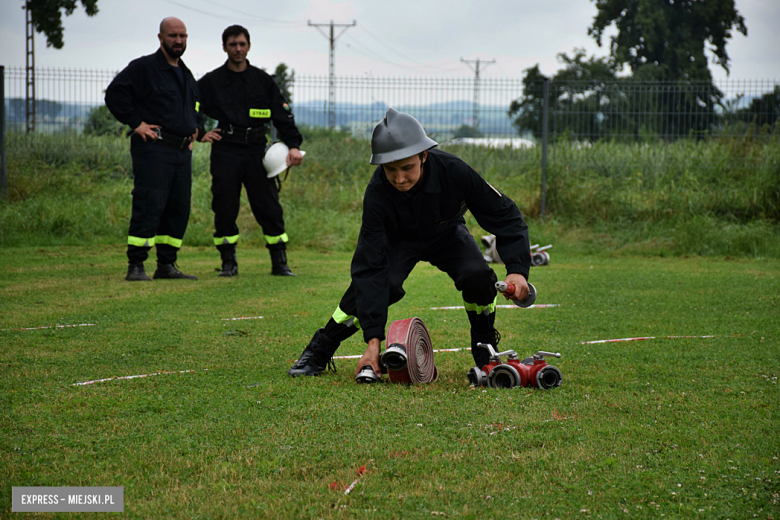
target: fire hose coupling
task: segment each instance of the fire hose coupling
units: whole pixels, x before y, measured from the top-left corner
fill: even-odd
[[[371,365],[365,365],[356,376],[356,382],[361,383],[374,383],[380,381],[380,377],[376,375]]]
[[[562,382],[562,375],[559,369],[546,363],[545,357],[561,357],[561,354],[544,351],[537,351],[533,356],[520,361],[515,351],[511,350],[498,352],[489,344],[478,343],[476,347],[488,349],[490,356],[490,360],[488,364],[482,367],[472,367],[467,374],[470,384],[477,386],[487,386],[493,388],[533,387],[546,390],[560,386]],[[502,356],[508,357],[506,362],[501,361]]]
[[[516,306],[523,308],[527,308],[534,304],[537,296],[537,292],[534,286],[530,282],[527,283],[529,291],[525,299],[521,301],[511,300]],[[513,284],[502,281],[498,281],[495,285],[496,290],[504,294],[508,293],[513,294],[517,287]]]
[[[405,369],[408,363],[407,352],[405,346],[399,343],[394,343],[386,347],[388,348],[381,355],[381,363],[390,370],[400,370]]]
[[[549,253],[546,251],[554,246],[549,245],[542,247],[537,246],[539,245],[535,245],[531,246],[532,254],[531,262],[533,266],[537,267],[547,265],[549,265],[550,258]]]

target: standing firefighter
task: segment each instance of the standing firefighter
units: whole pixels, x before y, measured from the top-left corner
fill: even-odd
[[[186,27],[180,19],[170,17],[161,21],[159,34],[160,48],[156,53],[136,59],[117,75],[107,88],[105,99],[107,107],[118,120],[134,129],[131,141],[131,152],[134,180],[132,195],[132,212],[129,229],[127,256],[129,262],[126,281],[151,281],[142,266],[152,246],[157,246],[157,267],[153,278],[184,279],[198,279],[178,271],[175,265],[189,219],[191,198],[192,142],[203,129],[202,118],[198,112],[198,86],[192,74],[180,58],[186,50],[187,36]]]
[[[427,261],[449,275],[462,295],[471,328],[471,351],[477,366],[487,365],[489,354],[485,349],[475,348],[478,342],[497,345],[500,336],[494,327],[497,276],[488,265],[474,239],[468,232],[463,215],[469,209],[482,227],[497,236],[498,249],[507,269],[506,281],[518,287],[510,299],[521,300],[528,294],[527,281],[531,259],[527,227],[515,203],[492,187],[464,162],[455,156],[433,148],[438,144],[429,138],[417,119],[391,108],[373,131],[371,164],[378,165],[365,191],[361,229],[351,268],[352,282],[326,326],[316,332],[299,359],[289,371],[290,376],[318,375],[325,369],[339,345],[362,328],[367,349],[357,364],[355,374],[367,364],[379,375],[380,343],[384,340],[388,307],[404,296],[403,284],[417,262]]]
[[[212,177],[212,207],[215,217],[214,242],[221,255],[222,265],[219,276],[227,277],[238,275],[236,247],[240,235],[236,221],[240,206],[241,186],[245,185],[251,209],[264,234],[266,245],[270,252],[273,275],[294,276],[287,264],[286,251],[287,237],[275,179],[268,177],[262,163],[266,147],[266,134],[272,121],[280,133],[282,140],[289,149],[286,160],[287,167],[301,164],[303,156],[299,149],[302,140],[290,108],[272,77],[250,64],[246,57],[251,45],[248,30],[241,26],[233,24],[222,33],[223,50],[228,54],[227,62],[199,80],[201,96],[201,111],[218,122],[217,128],[205,134],[201,140],[212,143],[210,170]]]

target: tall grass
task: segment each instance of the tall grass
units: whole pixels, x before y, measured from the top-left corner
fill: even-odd
[[[515,150],[442,145],[468,162],[490,182],[514,199],[533,225],[534,241],[557,241],[558,246],[590,251],[621,251],[657,255],[672,254],[780,256],[778,225],[780,218],[780,136],[753,135],[749,132],[713,140],[620,144],[602,141],[585,147],[562,140],[549,147],[547,217],[540,218],[541,149]],[[68,134],[27,136],[11,132],[8,137],[8,200],[0,206],[0,246],[122,243],[129,223],[132,172],[128,139],[119,137],[79,136]],[[305,129],[304,148],[308,153],[303,166],[293,169],[281,193],[291,248],[347,251],[355,246],[364,189],[374,168],[368,164],[369,144],[344,133]],[[208,165],[209,145],[195,144],[193,158],[193,209],[185,241],[187,245],[210,246],[213,223]],[[244,202],[238,221],[244,245],[263,245],[262,232]],[[475,234],[481,233],[473,217],[468,222]]]

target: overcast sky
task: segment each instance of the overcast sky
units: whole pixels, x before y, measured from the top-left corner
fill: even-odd
[[[551,74],[560,68],[555,55],[583,46],[589,53],[604,57],[609,49],[598,46],[586,33],[597,11],[593,2],[588,0],[362,0],[98,0],[99,13],[90,19],[80,7],[73,15],[64,19],[64,49],[46,48],[44,35],[36,35],[36,67],[119,70],[136,57],[154,52],[159,46],[156,36],[161,18],[168,16],[180,17],[188,27],[189,41],[184,60],[194,72],[206,73],[226,60],[221,48],[221,31],[235,22],[249,28],[253,44],[249,57],[253,64],[272,70],[282,61],[301,75],[328,75],[328,40],[308,23],[358,23],[346,30],[336,42],[336,74],[340,76],[394,76],[471,77],[474,72],[459,59],[497,61],[480,72],[487,77],[521,78],[523,70],[539,63],[544,74]],[[746,18],[748,37],[735,32],[727,48],[731,61],[731,79],[780,79],[780,0],[737,0],[737,10]],[[8,67],[25,65],[25,19],[22,0],[0,1],[0,64]],[[726,79],[726,73],[720,66],[709,65],[716,79]]]

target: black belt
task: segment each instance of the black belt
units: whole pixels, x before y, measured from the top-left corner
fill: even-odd
[[[171,148],[176,149],[180,151],[189,149],[189,145],[193,140],[191,136],[184,137],[168,133],[160,129],[156,129],[154,130],[158,137],[152,142]]]
[[[236,125],[220,123],[218,127],[222,130],[221,136],[227,141],[232,142],[237,142],[249,144],[264,144],[267,140],[265,135],[266,133],[266,127],[264,126],[254,128],[252,127],[244,127]]]

